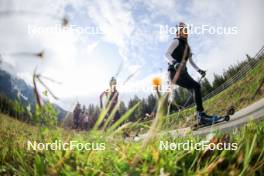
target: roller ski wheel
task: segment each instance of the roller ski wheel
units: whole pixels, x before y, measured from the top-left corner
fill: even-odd
[[[197,123],[191,126],[191,130],[195,131],[195,130],[199,129],[199,125]]]
[[[226,116],[234,115],[235,113],[235,108],[236,107],[232,106],[230,107],[229,107],[226,113],[227,115]]]
[[[224,119],[224,121],[229,121],[230,120],[230,116],[225,116]]]

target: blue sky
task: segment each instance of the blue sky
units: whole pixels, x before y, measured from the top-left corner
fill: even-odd
[[[139,0],[104,0],[100,1],[92,0],[48,0],[44,2],[33,0],[29,0],[27,4],[20,0],[9,1],[4,0],[0,2],[0,11],[27,11],[28,15],[13,15],[0,18],[0,51],[3,56],[4,64],[0,66],[31,83],[32,72],[36,66],[41,74],[54,78],[63,84],[59,85],[49,85],[62,100],[58,103],[67,108],[77,100],[86,103],[98,103],[98,96],[108,85],[109,79],[116,74],[118,67],[122,63],[122,69],[118,77],[118,82],[120,86],[128,76],[138,71],[124,87],[134,88],[135,92],[121,92],[121,99],[127,100],[135,94],[142,96],[147,96],[150,92],[137,91],[139,87],[150,86],[151,77],[158,76],[162,77],[165,84],[167,65],[164,56],[166,50],[174,36],[164,33],[160,33],[160,25],[173,27],[181,21],[197,26],[206,25],[214,27],[237,27],[238,31],[236,35],[211,35],[207,33],[200,35],[190,35],[189,42],[194,54],[193,58],[197,65],[207,71],[208,79],[212,80],[214,73],[220,73],[230,65],[244,59],[245,54],[254,55],[263,45],[263,28],[262,11],[264,4],[263,0],[254,0],[250,1],[242,0],[229,1],[205,0],[198,1],[168,0],[164,1],[154,0],[145,1]],[[44,32],[32,35],[28,33],[29,26],[36,26],[49,27],[60,23],[60,19],[65,16],[69,17],[69,25],[75,25],[81,27],[96,27],[103,26],[103,34],[90,34],[67,30],[63,32]],[[12,56],[7,53],[22,52],[37,52],[42,50],[46,51],[43,61],[36,58],[23,58],[19,56]],[[189,68],[191,75],[196,79],[199,75],[193,69]]]

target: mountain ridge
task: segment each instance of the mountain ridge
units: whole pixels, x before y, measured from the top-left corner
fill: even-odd
[[[34,94],[33,87],[28,84],[22,79],[16,76],[4,69],[0,68],[0,93],[12,100],[16,100],[19,97],[23,105],[27,106],[30,104],[31,107],[34,107],[36,103],[35,95]],[[64,117],[67,111],[63,109],[63,108],[56,104],[53,104],[53,105],[58,112],[59,113],[58,118],[58,120],[62,120]]]

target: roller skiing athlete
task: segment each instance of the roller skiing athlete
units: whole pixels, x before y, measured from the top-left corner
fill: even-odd
[[[194,95],[197,113],[196,118],[197,116],[197,125],[209,125],[213,124],[223,118],[219,116],[210,116],[205,113],[204,110],[201,91],[201,87],[199,83],[192,78],[189,74],[186,67],[186,62],[189,60],[193,68],[200,73],[203,78],[206,74],[206,71],[202,70],[196,65],[192,59],[192,55],[190,46],[188,44],[188,33],[187,26],[183,23],[179,23],[178,29],[176,34],[177,36],[173,41],[167,50],[165,55],[167,59],[168,65],[169,78],[172,85],[176,84],[184,88],[194,91]]]

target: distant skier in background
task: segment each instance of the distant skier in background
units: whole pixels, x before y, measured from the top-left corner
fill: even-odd
[[[100,107],[103,108],[103,97],[106,96],[106,100],[107,99],[105,104],[105,108],[107,108],[109,107],[107,114],[104,120],[105,122],[108,117],[109,117],[113,110],[114,110],[115,106],[117,106],[119,93],[116,88],[117,83],[117,79],[116,81],[115,77],[112,77],[109,84],[110,86],[110,88],[104,91],[100,96]],[[118,109],[114,115],[114,119],[112,120],[112,124],[120,118],[120,116]]]
[[[86,130],[90,129],[91,128],[91,124],[89,124],[90,118],[89,114],[86,110],[83,121],[83,129]]]
[[[74,127],[75,129],[79,128],[80,119],[81,113],[82,112],[80,103],[77,103],[77,104],[73,112],[73,117]]]
[[[189,60],[191,65],[193,66],[195,70],[199,72],[203,77],[206,75],[206,72],[198,67],[193,61],[192,59],[192,55],[190,46],[188,44],[188,33],[187,26],[183,23],[179,23],[178,29],[176,34],[177,36],[173,41],[167,50],[166,54],[165,55],[167,59],[169,66],[168,68],[170,81],[172,82],[183,59],[186,61]],[[181,72],[179,77],[177,81],[176,79],[176,84],[182,87],[192,90],[194,90],[197,115],[198,123],[201,124],[207,123],[213,121],[212,116],[208,116],[204,111],[203,103],[202,99],[201,88],[200,84],[193,79],[189,74],[186,67],[182,67],[184,68]]]

